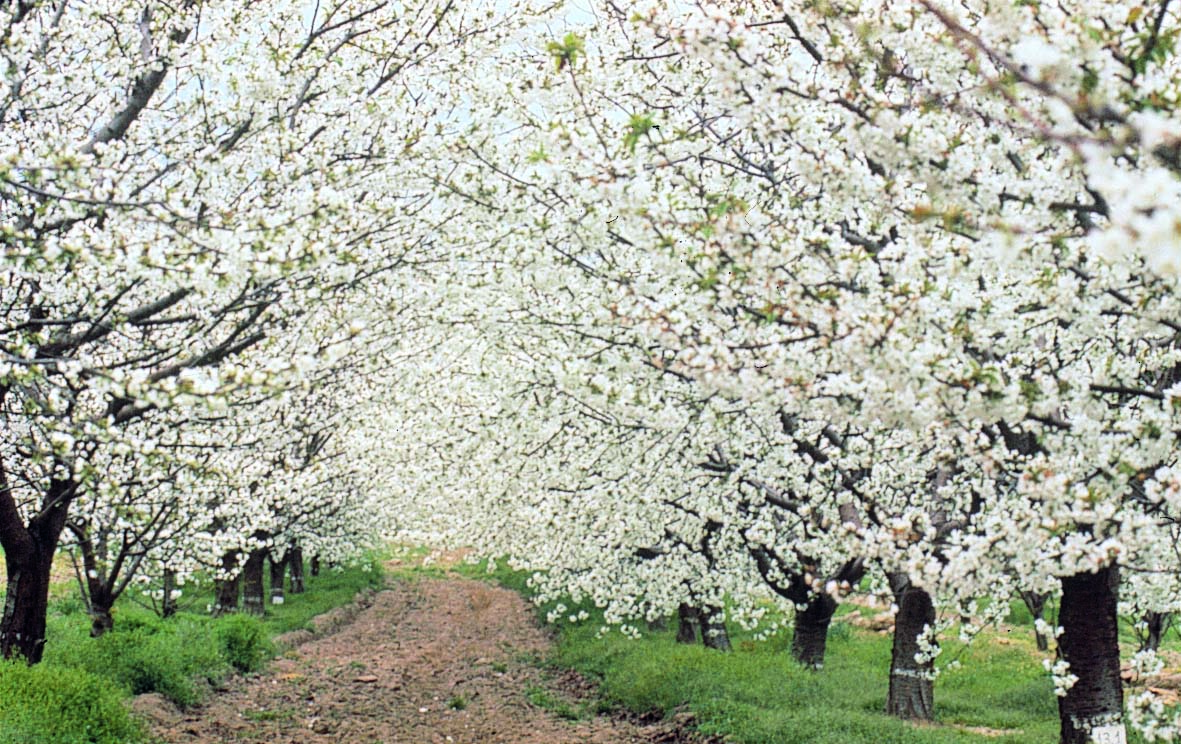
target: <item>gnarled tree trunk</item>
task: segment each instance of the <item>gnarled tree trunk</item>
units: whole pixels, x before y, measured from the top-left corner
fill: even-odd
[[[1061,731],[1060,744],[1090,744],[1094,740],[1121,744],[1127,739],[1122,718],[1123,705],[1118,638],[1118,566],[1109,565],[1093,573],[1084,573],[1062,578],[1062,594],[1058,621],[1063,630],[1058,642],[1059,658],[1069,663],[1069,673],[1077,676],[1077,681],[1058,699]]]
[[[776,593],[792,602],[797,608],[793,629],[791,651],[793,658],[808,668],[816,670],[822,669],[827,645],[827,633],[838,603],[829,593],[817,594],[813,590],[805,574],[817,570],[817,561],[802,557],[801,563],[808,567],[807,571],[794,570],[776,554],[764,547],[747,545],[764,580]],[[829,580],[843,586],[856,586],[864,576],[866,569],[865,559],[858,557],[845,562]],[[842,519],[850,524],[860,523],[856,513],[842,506]]]
[[[926,629],[935,625],[936,616],[932,599],[926,591],[913,585],[905,574],[890,574],[889,579],[898,609],[895,622],[887,704],[887,713],[900,718],[918,720],[932,720],[934,715],[933,688],[933,659],[921,662],[915,659],[920,650],[919,639]]]

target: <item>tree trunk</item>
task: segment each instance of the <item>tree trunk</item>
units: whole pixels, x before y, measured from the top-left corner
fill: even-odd
[[[264,568],[269,550],[265,548],[257,548],[250,551],[242,572],[243,586],[243,611],[248,614],[260,616],[265,613]]]
[[[283,604],[285,599],[284,588],[287,566],[290,552],[277,562],[273,553],[270,557],[270,576],[271,602],[274,606]]]
[[[100,565],[100,554],[96,549],[88,529],[80,525],[72,528],[76,536],[82,557],[84,574],[84,593],[92,623],[90,633],[91,637],[98,638],[113,628],[112,608],[115,600],[111,578],[106,575],[104,565]],[[99,550],[105,544],[100,535]]]
[[[0,621],[0,654],[9,659],[20,656],[30,665],[38,663],[42,658],[44,643],[50,578],[53,550],[37,545],[29,554],[19,555],[12,551],[5,552],[7,581],[3,615]]]
[[[163,573],[163,593],[161,609],[161,614],[163,618],[168,618],[174,616],[177,610],[177,604],[174,594],[176,590],[176,572],[170,569],[165,569]]]
[[[821,594],[810,597],[803,611],[796,611],[793,633],[791,651],[793,658],[808,668],[818,670],[822,668],[825,656],[828,630],[837,606],[836,602],[829,594]]]
[[[1044,634],[1037,630],[1036,621],[1040,620],[1044,620],[1044,608],[1049,595],[1045,593],[1026,591],[1021,591],[1020,595],[1032,616],[1035,622],[1035,638],[1038,651],[1049,651],[1048,639]]]
[[[678,643],[693,644],[697,642],[700,625],[700,614],[697,608],[687,603],[681,603],[678,608],[678,630],[676,639]]]
[[[1169,613],[1150,611],[1144,614],[1143,619],[1146,626],[1146,634],[1141,640],[1140,651],[1158,651],[1165,631],[1169,623]]]
[[[663,632],[668,629],[667,618],[663,617],[661,617],[647,621],[647,627],[650,632]]]
[[[304,569],[304,565],[302,549],[297,546],[289,549],[287,556],[287,563],[289,567],[290,575],[290,594],[299,594],[305,592]]]
[[[90,633],[91,637],[98,638],[113,629],[113,617],[112,612],[113,600],[109,591],[97,594],[92,591],[90,595],[90,614],[92,622]]]
[[[319,576],[321,567],[321,563],[319,555],[313,555],[310,562],[310,574],[313,578]]]
[[[887,705],[887,713],[900,718],[916,720],[932,720],[934,712],[933,691],[933,659],[922,662],[916,661],[916,654],[920,653],[919,639],[926,629],[935,625],[936,616],[932,599],[926,591],[913,585],[905,574],[891,574],[889,578],[898,608],[895,623]]]
[[[43,656],[51,568],[57,545],[67,520],[68,508],[76,488],[71,481],[52,480],[42,500],[42,511],[26,526],[12,496],[5,469],[0,461],[0,544],[4,548],[7,576],[3,613],[0,619],[0,656],[9,659],[19,656],[31,665],[39,662]]]
[[[239,599],[241,579],[238,571],[237,562],[238,551],[231,551],[223,555],[222,562],[222,571],[229,577],[215,580],[215,602],[212,612],[213,616],[219,616],[237,611],[239,607]]]
[[[1058,645],[1059,658],[1069,663],[1069,672],[1078,679],[1058,701],[1061,731],[1060,744],[1089,744],[1093,741],[1115,744],[1122,744],[1127,740],[1122,718],[1123,700],[1120,673],[1120,652],[1118,642],[1118,594],[1119,572],[1117,565],[1109,565],[1093,573],[1084,573],[1062,578],[1062,595],[1058,621],[1063,629]]]
[[[795,571],[776,554],[762,547],[752,547],[748,545],[760,574],[771,589],[797,607],[804,606],[803,610],[797,610],[794,624],[791,653],[794,658],[806,667],[817,670],[822,668],[826,651],[828,627],[839,603],[828,592],[818,595],[812,591],[811,582],[806,580],[806,574],[817,571],[818,562],[809,558],[801,558],[806,571]],[[856,586],[866,574],[866,561],[859,557],[845,562],[828,580],[843,586]],[[847,523],[860,523],[859,516],[842,505],[841,518]]]
[[[724,619],[724,614],[721,608],[714,606],[704,606],[700,613],[701,620],[702,642],[706,647],[721,651],[728,652],[732,649]]]

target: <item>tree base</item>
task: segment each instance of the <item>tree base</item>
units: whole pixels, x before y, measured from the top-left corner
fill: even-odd
[[[836,606],[836,601],[826,594],[810,597],[805,609],[796,613],[792,638],[791,653],[794,659],[808,669],[819,670],[823,668],[826,651],[827,635]]]
[[[1060,744],[1125,744],[1126,735],[1123,723],[1123,691],[1120,676],[1120,652],[1118,640],[1118,567],[1110,565],[1096,571],[1062,578],[1062,593],[1058,621],[1063,629],[1058,646],[1059,658],[1069,663],[1069,672],[1078,678],[1058,701],[1061,731]]]
[[[918,661],[924,650],[920,645],[920,639],[927,629],[935,626],[936,616],[931,596],[924,589],[914,586],[905,574],[891,574],[889,578],[899,610],[896,616],[887,705],[887,713],[896,717],[911,720],[929,721],[934,719],[933,660]]]

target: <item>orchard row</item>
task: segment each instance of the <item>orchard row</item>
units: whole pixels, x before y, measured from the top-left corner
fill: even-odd
[[[19,3],[2,11],[7,76],[0,135],[5,253],[0,378],[6,419],[0,528],[10,575],[0,640],[4,653],[39,657],[50,557],[64,540],[86,557],[91,607],[135,579],[210,570],[227,580],[264,549],[338,556],[381,537],[471,546],[536,571],[542,598],[593,599],[621,627],[677,611],[716,629],[721,617],[756,626],[772,600],[793,611],[796,658],[819,668],[835,606],[866,583],[897,605],[889,712],[930,718],[941,634],[955,622],[965,636],[996,620],[1011,596],[1061,595],[1052,663],[1065,744],[1122,740],[1126,718],[1151,737],[1175,736],[1180,724],[1150,695],[1123,701],[1116,613],[1158,618],[1181,607],[1177,441],[1181,426],[1181,132],[1177,9],[1169,3],[822,2],[456,3],[447,1],[140,5],[114,0],[96,4]]]

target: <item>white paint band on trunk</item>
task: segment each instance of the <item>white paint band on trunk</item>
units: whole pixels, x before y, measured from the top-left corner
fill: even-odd
[[[1096,726],[1090,730],[1090,739],[1093,744],[1127,744],[1126,729],[1122,723],[1108,723]]]

